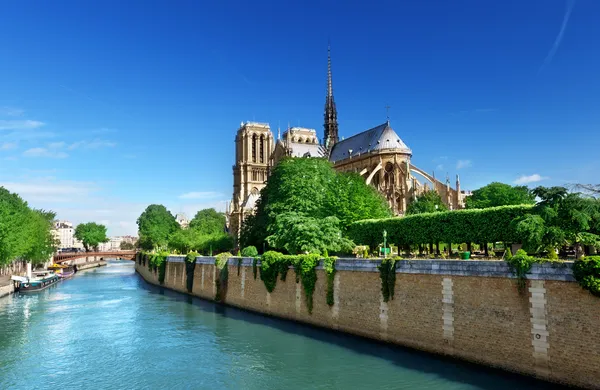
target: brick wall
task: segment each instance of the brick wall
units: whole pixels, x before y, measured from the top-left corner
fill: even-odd
[[[302,283],[295,283],[295,272],[290,268],[285,282],[278,280],[274,292],[268,293],[258,273],[254,279],[251,259],[245,259],[231,258],[229,262],[226,304],[275,316],[316,325],[431,352],[447,355],[552,381],[600,390],[600,334],[596,331],[600,320],[600,300],[580,288],[573,280],[570,265],[536,264],[528,278],[527,292],[518,293],[515,279],[504,262],[445,261],[401,261],[398,265],[394,299],[383,303],[377,260],[337,260],[334,287],[334,304],[331,308],[326,302],[326,274],[318,267],[312,315],[308,313]],[[193,295],[213,301],[216,291],[214,258],[198,257],[194,273]],[[165,287],[187,293],[185,267],[182,257],[170,257],[166,268]],[[150,283],[158,284],[158,275],[136,263],[137,272]]]

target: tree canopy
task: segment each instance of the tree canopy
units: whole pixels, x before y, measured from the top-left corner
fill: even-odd
[[[51,231],[52,227],[52,221],[56,215],[52,212],[32,209],[16,194],[10,192],[3,187],[0,187],[0,266],[8,264],[16,260],[27,260],[35,263],[47,261],[56,249],[56,243]]]
[[[98,245],[101,243],[107,242],[110,240],[107,236],[107,230],[105,226],[94,222],[89,222],[87,223],[78,224],[75,230],[74,237],[83,243],[85,249],[88,251],[91,249],[97,250]]]
[[[214,208],[199,210],[194,217],[190,222],[189,227],[197,232],[201,234],[212,234],[223,233],[225,230],[226,219],[224,213],[217,212]]]
[[[443,202],[440,195],[436,192],[431,190],[425,192],[417,197],[415,200],[408,205],[406,215],[415,214],[435,212],[439,212],[448,210],[448,207]]]
[[[585,197],[578,193],[573,193],[562,187],[539,187],[533,189],[531,193],[539,199],[532,213],[514,221],[515,228],[527,251],[536,252],[543,248],[553,250],[567,244],[574,245],[580,255],[582,245],[600,246],[600,200],[590,197]]]
[[[261,250],[269,235],[275,235],[268,241],[272,245],[278,245],[274,248],[282,249],[282,241],[276,238],[285,234],[276,230],[286,225],[290,229],[297,229],[291,222],[310,223],[313,232],[324,227],[319,221],[329,217],[335,217],[339,222],[338,228],[343,235],[349,224],[358,220],[372,218],[382,218],[390,216],[391,212],[384,198],[372,187],[367,185],[362,177],[354,173],[340,173],[335,171],[330,162],[323,159],[309,158],[285,158],[274,168],[265,188],[261,192],[261,196],[256,205],[256,212],[244,221],[241,234],[241,246],[254,245]],[[278,223],[276,217],[287,213],[292,213]],[[306,217],[313,218],[309,222]]]
[[[498,182],[493,182],[472,192],[472,194],[465,199],[466,208],[472,209],[485,208],[509,205],[534,204],[535,202],[535,195],[525,186],[511,186],[511,185]]]
[[[147,207],[137,220],[140,246],[142,249],[151,250],[162,247],[166,247],[169,241],[169,237],[181,228],[175,218],[163,205],[152,204]]]
[[[233,238],[225,232],[225,215],[211,208],[198,211],[190,223],[188,228],[182,229],[178,229],[169,235],[168,244],[170,248],[181,253],[187,253],[191,251],[195,251],[206,254],[224,252],[231,250],[233,246]]]

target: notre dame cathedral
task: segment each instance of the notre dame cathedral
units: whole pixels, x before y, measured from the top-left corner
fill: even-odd
[[[367,183],[375,187],[387,200],[394,213],[399,216],[404,215],[407,205],[423,192],[433,190],[437,192],[450,210],[464,208],[465,193],[461,192],[459,179],[457,174],[455,188],[451,188],[449,178],[442,182],[435,178],[435,174],[431,175],[411,164],[412,151],[400,138],[390,125],[389,121],[345,139],[340,140],[338,134],[337,111],[333,93],[330,50],[328,49],[327,89],[324,116],[324,138],[321,144],[314,129],[290,127],[282,134],[278,131],[276,141],[268,123],[246,122],[241,124],[236,136],[235,164],[233,168],[233,198],[226,211],[229,230],[237,241],[244,218],[253,212],[261,190],[266,184],[271,169],[285,156],[327,158],[339,172],[358,172]]]

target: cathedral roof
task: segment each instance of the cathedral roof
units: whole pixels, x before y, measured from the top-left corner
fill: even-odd
[[[291,157],[324,157],[325,153],[321,145],[317,144],[303,143],[290,142],[289,148],[291,151]]]
[[[364,153],[380,150],[388,150],[390,149],[409,154],[413,153],[408,147],[391,127],[389,121],[374,128],[367,130],[348,138],[339,141],[334,145],[330,154],[330,161],[335,162],[349,158],[351,156],[357,156]]]

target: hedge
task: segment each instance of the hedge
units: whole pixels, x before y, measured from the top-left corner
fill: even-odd
[[[416,245],[442,242],[447,243],[462,243],[513,242],[517,241],[515,232],[510,225],[512,220],[532,212],[532,206],[524,205],[517,206],[503,206],[484,209],[472,209],[419,214],[402,217],[358,221],[351,224],[348,230],[348,237],[358,244],[367,245],[373,248],[383,242],[383,230],[387,230],[387,241],[399,245]]]

